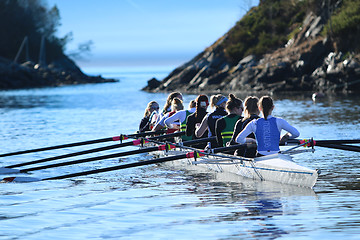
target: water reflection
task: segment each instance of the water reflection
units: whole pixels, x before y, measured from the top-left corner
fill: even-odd
[[[306,197],[308,201],[308,196],[313,201],[318,201],[315,192],[311,189],[269,182],[260,182],[227,173],[214,173],[184,170],[183,175],[187,183],[193,187],[187,189],[189,193],[196,195],[200,202],[195,207],[217,207],[215,206],[227,207],[234,210],[227,213],[200,220],[209,224],[217,222],[242,222],[253,221],[259,227],[252,227],[251,223],[248,228],[241,230],[247,232],[250,236],[258,238],[264,236],[270,239],[274,239],[289,234],[284,228],[282,224],[278,224],[273,220],[275,216],[294,215],[301,212],[301,201],[292,201],[291,199]],[[242,233],[230,235],[233,237],[242,236]]]
[[[336,96],[327,96],[321,100],[321,102],[314,102],[310,99],[305,100],[300,97],[294,96],[293,97],[289,96],[286,98],[279,98],[275,103],[275,107],[274,114],[289,119],[295,123],[299,122],[320,125],[324,124],[329,125],[336,123],[347,124],[359,124],[360,110],[360,96],[351,95],[346,97]]]
[[[53,97],[46,96],[42,96],[22,95],[18,96],[14,95],[9,95],[11,96],[0,96],[0,108],[9,109],[24,109],[40,107],[49,106],[57,106],[60,101],[56,98],[52,96]]]

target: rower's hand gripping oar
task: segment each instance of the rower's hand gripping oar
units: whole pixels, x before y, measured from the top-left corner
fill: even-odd
[[[129,146],[132,146],[141,145],[145,143],[143,142],[148,140],[143,140],[139,139],[137,140],[131,141],[113,145],[88,150],[62,155],[48,158],[21,163],[8,166],[7,166],[0,168],[0,173],[8,173],[6,169],[7,168],[15,168],[29,165],[41,163],[60,159],[77,156],[85,154],[91,153],[108,150],[118,148]],[[148,138],[153,140],[160,139],[165,139],[183,135],[185,133],[183,132],[175,132],[175,133]],[[125,139],[124,137],[123,140]]]
[[[120,141],[124,140],[124,137],[131,138],[135,138],[148,136],[152,135],[161,134],[166,132],[166,130],[160,130],[158,131],[150,131],[141,133],[133,134],[127,134],[129,135],[122,134],[118,136],[111,137],[99,139],[72,143],[53,146],[40,148],[33,149],[20,151],[8,153],[0,154],[0,157],[2,157],[18,155],[29,153],[52,150],[71,147],[86,145],[98,143],[108,142],[115,141]]]
[[[195,158],[200,157],[206,155],[205,149],[200,151],[195,151],[189,152],[182,154],[154,159],[119,165],[111,167],[96,169],[88,171],[81,172],[64,175],[42,179],[29,177],[10,177],[4,178],[1,182],[5,183],[12,182],[32,182],[48,180],[57,180],[70,178],[74,177],[83,176],[100,173],[112,171],[129,168],[148,165],[155,164],[187,158]],[[235,150],[244,146],[240,145],[231,145],[233,146],[216,148],[212,149],[212,153],[216,153],[230,151]]]

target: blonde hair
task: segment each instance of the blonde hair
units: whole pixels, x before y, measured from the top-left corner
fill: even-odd
[[[172,111],[178,111],[183,110],[184,106],[183,108],[183,101],[178,98],[174,98],[172,101],[171,105]]]
[[[159,106],[159,105],[156,101],[152,101],[148,103],[147,108],[146,108],[144,113],[144,117],[150,117],[150,116],[152,112],[150,111],[152,107],[156,104]]]
[[[189,108],[192,109],[190,108],[195,108],[196,106],[196,100],[191,100],[189,104]]]
[[[248,96],[244,101],[244,117],[246,118],[250,118],[251,114],[259,114],[258,104],[259,100],[256,96]]]
[[[165,105],[164,104],[163,113],[167,113],[168,111],[167,109],[171,106],[172,102],[172,100],[176,97],[181,96],[182,98],[182,94],[179,92],[173,92],[169,94]]]

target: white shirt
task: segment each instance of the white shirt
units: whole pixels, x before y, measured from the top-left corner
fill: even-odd
[[[257,119],[254,119],[238,134],[235,140],[238,143],[243,144],[246,142],[246,138],[249,134],[257,132],[256,131],[256,125]],[[285,130],[291,134],[290,138],[295,138],[299,136],[300,134],[298,130],[294,127],[289,124],[286,120],[277,117],[276,119],[276,123],[279,131],[281,134],[281,130]],[[263,155],[264,155],[274,154],[278,152],[271,151],[269,152],[264,152],[260,151],[259,153]],[[274,117],[270,115],[266,118],[271,118]]]
[[[188,110],[182,110],[177,112],[171,116],[167,118],[164,120],[164,124],[168,127],[171,128],[172,123],[173,123],[178,120],[180,123],[180,124],[186,120],[186,111],[189,111],[190,113],[194,113],[196,109],[197,108],[192,108]]]

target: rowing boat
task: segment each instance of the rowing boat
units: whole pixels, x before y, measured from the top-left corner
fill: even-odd
[[[280,153],[266,156],[258,157],[253,159],[249,158],[242,158],[227,154],[218,154],[204,153],[206,154],[195,159],[195,160],[187,158],[165,163],[177,167],[184,168],[188,167],[206,169],[217,172],[224,172],[239,175],[247,178],[251,178],[256,180],[278,182],[280,183],[294,185],[302,187],[312,188],[315,185],[320,171],[311,169],[307,167],[301,166],[294,162],[290,155]],[[169,151],[158,151],[150,153],[156,157],[162,157],[183,154],[189,150],[181,148],[177,148]]]

